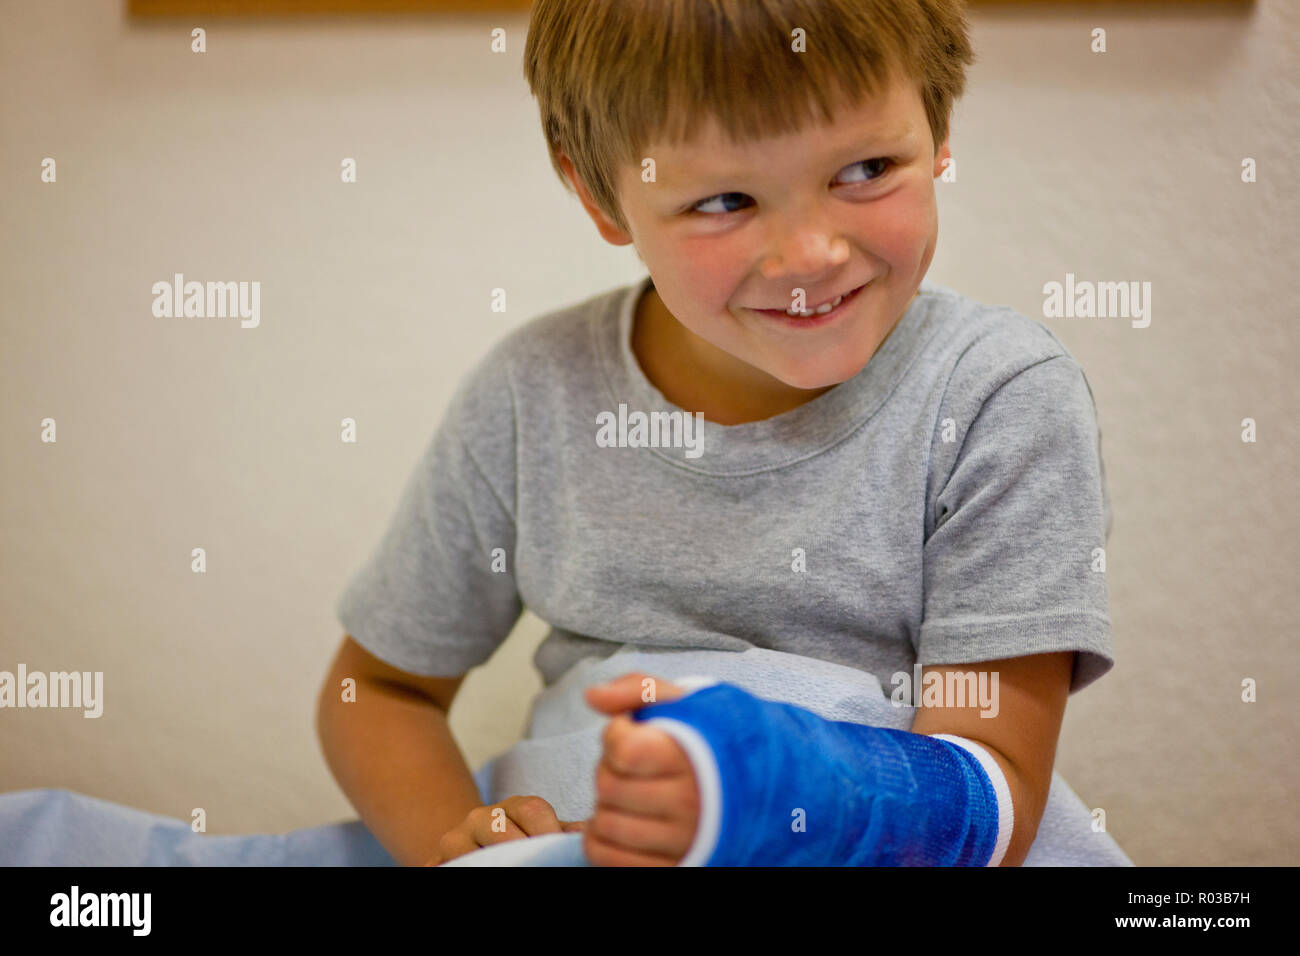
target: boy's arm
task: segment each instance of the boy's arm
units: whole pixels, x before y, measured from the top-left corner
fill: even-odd
[[[801,707],[761,699],[725,684],[645,707],[631,715],[674,737],[692,764],[701,800],[694,841],[682,863],[692,865],[982,865],[1001,854],[1000,862],[1018,866],[1033,842],[1049,788],[1056,741],[1070,681],[1073,651],[929,669],[925,671],[994,672],[998,674],[997,717],[980,717],[978,707],[919,710],[911,732],[828,720]],[[940,733],[966,738],[968,745],[930,737]]]
[[[422,677],[392,668],[346,635],[319,694],[316,725],[322,749],[333,775],[371,833],[400,865],[422,865],[438,853],[441,836],[462,822],[470,810],[482,803],[471,771],[449,729],[447,713],[463,677]],[[356,701],[342,701],[342,680],[350,677],[356,680]]]
[[[986,748],[1005,774],[1014,809],[1014,830],[1001,866],[1016,866],[1022,864],[1035,837],[1048,794],[1058,738],[1070,686],[1074,652],[1057,652],[963,665],[925,666],[922,680],[930,673],[985,671],[998,674],[998,708],[996,717],[981,717],[977,702],[967,707],[919,708],[910,732],[918,734],[951,734],[972,740]]]

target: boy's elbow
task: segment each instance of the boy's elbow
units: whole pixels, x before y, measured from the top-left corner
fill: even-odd
[[[323,746],[325,742],[323,717],[324,709],[324,689],[317,696],[313,717],[313,728],[318,742]]]
[[[323,747],[327,741],[327,731],[329,726],[327,718],[331,707],[339,701],[335,675],[332,670],[323,681],[316,698],[313,724],[316,735]]]
[[[1000,866],[1022,866],[1033,844],[1046,804],[1048,790],[1050,786],[1050,770],[1045,780],[1039,776],[1028,777],[1017,768],[1006,774],[1012,800],[1013,816],[1013,835]]]

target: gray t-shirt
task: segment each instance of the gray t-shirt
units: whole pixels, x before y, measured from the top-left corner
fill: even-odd
[[[339,621],[361,646],[393,666],[419,675],[454,676],[486,661],[509,634],[525,606],[552,628],[533,658],[548,687],[584,656],[606,657],[623,645],[740,651],[752,646],[817,658],[874,673],[885,687],[915,664],[962,664],[1055,651],[1076,650],[1072,694],[1107,672],[1114,664],[1103,552],[1112,524],[1094,400],[1083,370],[1049,328],[1006,307],[985,305],[928,280],[880,349],[856,377],[777,417],[731,426],[702,420],[693,448],[689,428],[675,445],[646,447],[627,429],[611,448],[609,420],[639,412],[681,412],[648,381],[631,350],[633,310],[652,280],[648,277],[535,318],[502,338],[464,378],[404,490],[388,529],[335,604]]]

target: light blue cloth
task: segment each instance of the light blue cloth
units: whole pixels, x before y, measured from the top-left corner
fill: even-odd
[[[396,866],[395,861],[359,820],[301,829],[282,834],[210,835],[191,831],[189,823],[63,789],[49,788],[0,793],[0,866]]]
[[[397,866],[396,862],[360,820],[321,825],[280,834],[211,835],[192,832],[188,822],[144,811],[61,788],[44,788],[0,794],[0,866]],[[475,775],[478,782],[491,767],[488,763]],[[481,782],[482,800],[488,802]]]

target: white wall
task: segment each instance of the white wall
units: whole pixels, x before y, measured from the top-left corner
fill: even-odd
[[[105,713],[95,721],[68,711],[5,711],[0,722],[0,791],[56,785],[181,819],[204,806],[210,833],[272,832],[356,816],[329,775],[313,733],[314,696],[341,635],[333,600],[377,539],[460,374],[512,326],[644,274],[631,248],[608,247],[553,176],[520,66],[527,16],[130,23],[118,2],[0,4],[0,377],[3,381],[0,530],[0,669],[104,671]],[[952,125],[959,181],[940,185],[941,237],[930,277],[975,297],[1041,317],[1042,283],[1065,278],[1151,281],[1154,313],[1146,330],[1121,319],[1046,319],[1084,366],[1097,396],[1115,519],[1107,560],[1118,667],[1069,703],[1056,766],[1138,864],[1273,864],[1297,862],[1295,583],[1300,536],[1295,429],[1297,191],[1288,165],[1300,125],[1300,8],[1287,0],[1253,4],[975,8],[978,63]],[[539,680],[528,661],[545,627],[528,614],[495,658],[467,679],[451,723],[474,767],[517,737]],[[154,319],[150,286],[177,271],[197,280],[260,280],[262,321]],[[488,312],[485,289],[509,287],[509,313]],[[357,158],[361,181],[340,185],[339,162]],[[360,422],[359,444],[339,442],[341,418]],[[508,53],[489,53],[491,27],[508,29]],[[208,53],[188,51],[193,25],[207,27]],[[1089,53],[1089,31],[1107,29],[1109,53]],[[1259,702],[1240,702],[1242,677],[1259,680]],[[190,573],[192,547],[207,548],[207,574]],[[1258,444],[1239,441],[1242,418],[1258,420]],[[57,445],[38,440],[44,417],[57,419]],[[58,184],[40,183],[41,160],[57,160]],[[1240,161],[1256,158],[1259,182],[1240,182]]]

